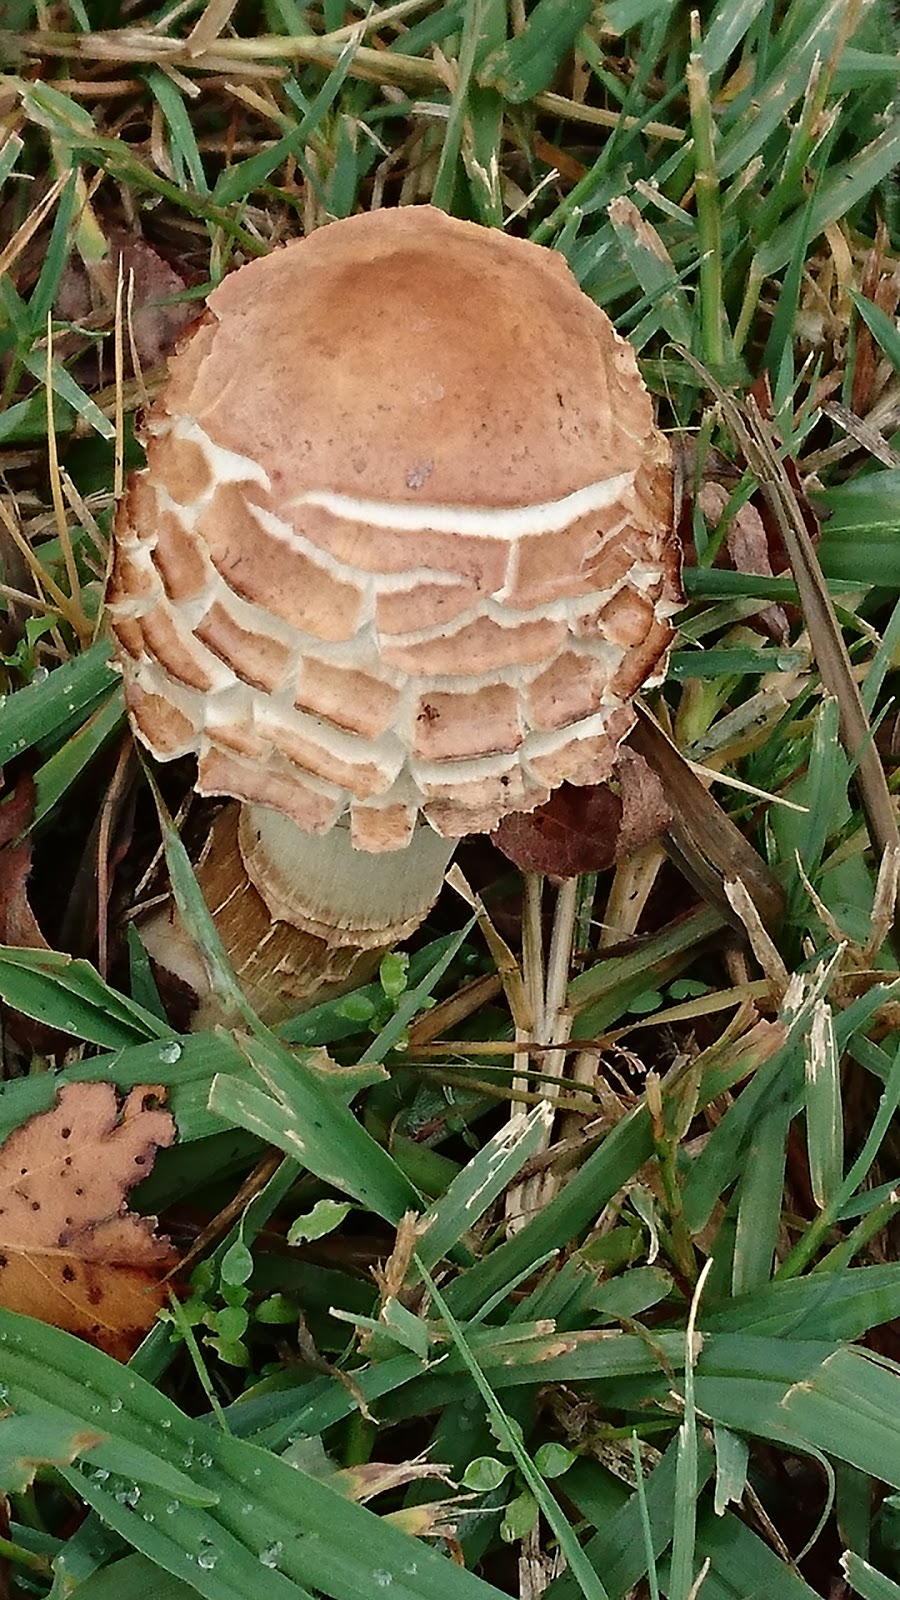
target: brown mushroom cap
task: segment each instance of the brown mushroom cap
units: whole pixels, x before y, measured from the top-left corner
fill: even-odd
[[[664,658],[679,598],[678,550],[671,528],[671,460],[631,349],[575,281],[561,255],[423,206],[370,213],[331,225],[229,276],[210,296],[206,316],[171,362],[169,383],[147,419],[147,469],[133,477],[117,520],[115,565],[107,599],[132,716],[142,740],[160,758],[196,751],[201,792],[227,794],[284,812],[310,832],[326,832],[349,810],[353,843],[370,852],[406,846],[419,811],[447,838],[490,829],[508,812],[533,809],[560,783],[602,782],[633,719],[630,698]]]

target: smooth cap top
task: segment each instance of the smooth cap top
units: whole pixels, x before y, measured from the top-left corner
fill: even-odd
[[[116,560],[108,600],[131,712],[142,739],[160,757],[197,751],[200,789],[271,805],[313,832],[326,831],[349,809],[354,843],[370,851],[404,846],[419,812],[446,836],[491,829],[506,812],[533,809],[562,781],[601,782],[632,719],[631,696],[665,656],[679,594],[677,545],[671,530],[671,463],[631,348],[578,287],[561,255],[425,207],[373,212],[331,225],[229,276],[211,295],[205,317],[171,363],[169,384],[147,420],[147,470],[133,477],[117,523]]]

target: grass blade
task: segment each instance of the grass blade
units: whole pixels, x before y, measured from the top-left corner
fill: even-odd
[[[108,1048],[131,1044],[149,1039],[169,1039],[173,1032],[169,1025],[108,986],[90,963],[52,950],[22,949],[0,945],[0,993],[7,1004],[54,1029]]]
[[[274,1041],[247,1037],[238,1044],[267,1086],[269,1093],[228,1076],[217,1075],[211,1086],[209,1106],[216,1114],[274,1144],[326,1182],[357,1199],[379,1215],[396,1224],[408,1209],[421,1210],[421,1198],[388,1154],[361,1125],[340,1099],[340,1072],[324,1058],[317,1062],[311,1053],[295,1057]]]
[[[166,1396],[110,1358],[55,1329],[0,1310],[0,1339],[9,1401],[16,1411],[52,1416],[60,1409],[81,1427],[102,1427],[112,1446],[118,1439],[135,1449],[134,1459],[183,1492],[156,1486],[151,1477],[61,1468],[69,1483],[131,1546],[211,1600],[304,1600],[312,1588],[336,1600],[367,1600],[387,1584],[397,1600],[430,1600],[438,1592],[453,1600],[499,1600],[499,1591],[344,1496],[333,1487],[251,1445],[187,1417]]]
[[[900,833],[881,761],[874,743],[846,646],[796,495],[771,437],[770,431],[752,398],[743,414],[732,397],[707,373],[706,378],[717,397],[733,433],[775,519],[790,560],[823,683],[839,703],[842,741],[849,758],[857,763],[857,784],[872,842],[879,856],[889,849],[900,849]],[[685,352],[690,364],[700,372],[700,366]],[[896,135],[900,153],[900,122]]]
[[[555,1536],[585,1600],[610,1600],[603,1584],[580,1546],[572,1528],[521,1443],[517,1431],[511,1427],[471,1349],[423,1262],[416,1256],[416,1263],[427,1285],[432,1298],[449,1331],[457,1352],[473,1380],[487,1407],[497,1434],[516,1462],[520,1472]]]
[[[111,651],[110,643],[104,638],[76,658],[55,669],[45,682],[28,685],[0,703],[0,766],[42,741],[59,735],[70,724],[73,717],[87,715],[101,696],[105,699],[118,683],[118,676],[108,664]]]

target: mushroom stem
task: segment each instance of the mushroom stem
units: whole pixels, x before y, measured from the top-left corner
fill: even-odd
[[[282,812],[252,803],[241,806],[237,840],[246,870],[274,919],[287,921],[333,945],[366,948],[389,945],[408,936],[421,922],[436,900],[457,841],[443,837],[420,823],[403,852],[370,853],[353,848],[348,822],[340,822],[326,834],[307,834]]]
[[[393,854],[376,856],[352,849],[348,829],[338,827],[325,837],[308,834],[284,816],[261,806],[229,804],[217,817],[195,873],[231,964],[248,1000],[263,1020],[272,1025],[306,1006],[343,993],[370,978],[384,952],[419,926],[436,900],[455,844],[420,826],[402,857],[402,870]],[[203,959],[172,904],[152,912],[139,928],[150,959],[198,996],[192,1023],[195,1030],[226,1021],[210,985]]]

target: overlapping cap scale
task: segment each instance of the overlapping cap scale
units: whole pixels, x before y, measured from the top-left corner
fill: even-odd
[[[169,383],[146,423],[147,468],[133,477],[119,514],[108,603],[131,714],[144,743],[159,757],[197,752],[200,790],[273,806],[312,832],[325,831],[349,811],[354,844],[369,851],[403,847],[419,813],[447,837],[492,829],[507,812],[533,809],[559,784],[602,782],[632,721],[631,696],[664,659],[679,598],[678,551],[671,529],[671,463],[630,347],[579,287],[560,255],[424,207],[376,212],[333,224],[236,272],[213,291],[203,320],[171,362]]]

